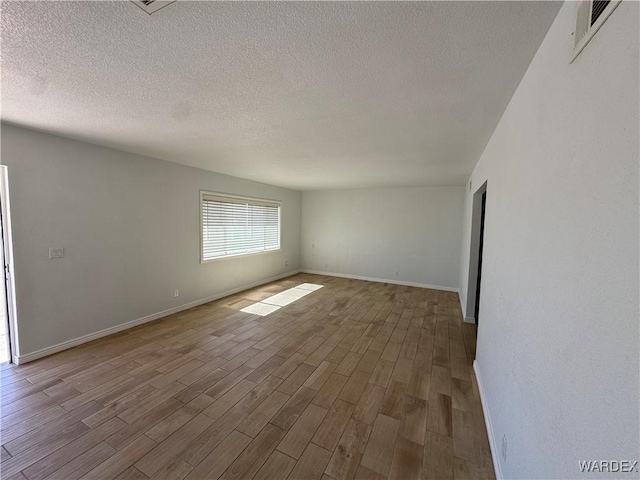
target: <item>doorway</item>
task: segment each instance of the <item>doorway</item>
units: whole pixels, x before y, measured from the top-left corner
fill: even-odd
[[[487,191],[487,183],[485,182],[473,195],[471,239],[469,262],[468,288],[465,321],[479,325],[481,291],[482,269],[485,223]]]
[[[480,228],[477,272],[476,295],[474,313],[476,328],[479,324],[480,293],[481,291],[482,264],[484,237],[484,229],[486,206],[486,190],[482,193],[481,200],[481,209]]]
[[[14,306],[14,294],[12,268],[12,252],[8,187],[7,166],[0,166],[0,262],[3,272],[3,280],[0,287],[0,364],[10,362],[15,352],[15,333],[12,329],[15,309]]]

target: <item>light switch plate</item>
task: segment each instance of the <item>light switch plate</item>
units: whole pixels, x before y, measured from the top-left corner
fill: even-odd
[[[64,256],[64,248],[60,247],[58,248],[49,248],[49,257],[50,259],[63,258]]]

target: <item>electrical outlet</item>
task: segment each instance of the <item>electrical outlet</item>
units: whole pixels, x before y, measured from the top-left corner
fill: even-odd
[[[174,290],[174,296],[175,298],[179,297],[179,290]]]
[[[398,272],[396,269],[395,274],[396,277],[399,276],[399,270]]]
[[[502,438],[502,442],[501,451],[503,462],[506,462],[507,454],[507,442],[506,435],[503,434]]]
[[[285,262],[285,267],[288,267],[289,264],[287,259]]]
[[[49,248],[49,259],[63,258],[64,256],[64,248],[60,247],[58,248]]]

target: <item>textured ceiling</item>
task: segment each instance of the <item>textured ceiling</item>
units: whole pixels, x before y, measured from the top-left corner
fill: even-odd
[[[196,2],[180,0],[150,16],[129,1],[42,2],[2,2],[2,119],[15,124],[159,158],[299,190],[383,186],[460,185],[464,184],[560,6],[553,2],[532,2],[314,3]]]

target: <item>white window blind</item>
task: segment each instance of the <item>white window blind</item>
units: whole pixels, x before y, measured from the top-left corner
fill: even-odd
[[[202,261],[226,257],[276,250],[280,249],[280,215],[281,203],[273,201],[235,197],[228,197],[220,195],[202,193],[201,198],[202,232]]]

